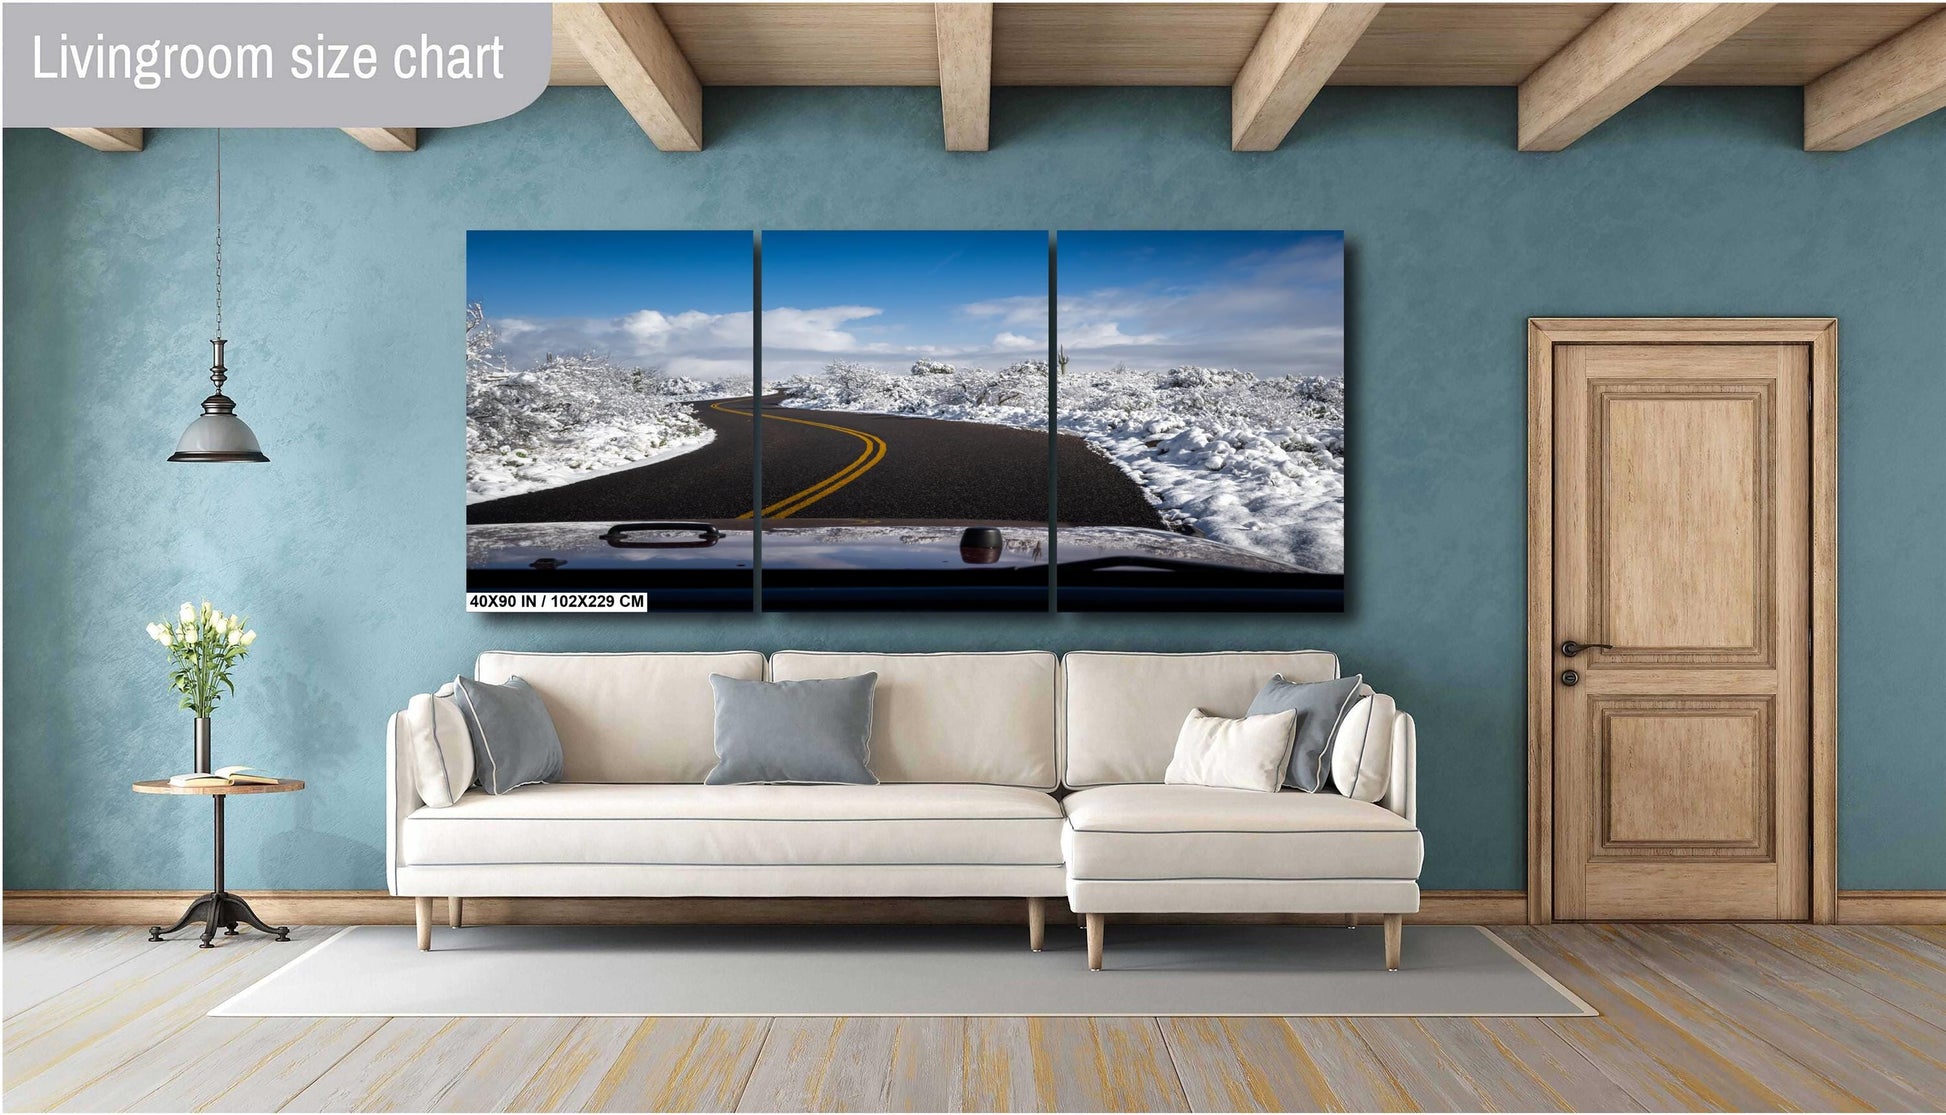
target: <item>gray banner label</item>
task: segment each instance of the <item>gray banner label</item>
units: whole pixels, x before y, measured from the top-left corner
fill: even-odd
[[[504,117],[532,103],[546,87],[552,50],[548,4],[329,3],[81,4],[6,4],[0,50],[3,55],[6,126],[92,127],[455,127]]]

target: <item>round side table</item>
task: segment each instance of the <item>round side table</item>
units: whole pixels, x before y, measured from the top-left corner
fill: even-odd
[[[299,791],[305,787],[304,781],[284,779],[272,784],[247,784],[223,786],[174,786],[164,779],[134,782],[132,788],[136,793],[175,795],[194,795],[210,797],[214,803],[214,878],[212,891],[194,900],[176,923],[166,928],[151,926],[149,940],[157,942],[194,921],[203,920],[205,924],[200,948],[212,948],[218,925],[224,926],[226,936],[235,936],[239,920],[275,937],[278,941],[289,941],[289,927],[272,927],[262,921],[243,898],[224,889],[224,803],[228,796]]]

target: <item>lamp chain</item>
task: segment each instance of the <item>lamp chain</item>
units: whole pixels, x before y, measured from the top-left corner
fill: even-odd
[[[215,237],[215,281],[216,337],[221,338],[223,334],[222,327],[222,197],[221,128],[216,133],[215,214],[216,218]]]

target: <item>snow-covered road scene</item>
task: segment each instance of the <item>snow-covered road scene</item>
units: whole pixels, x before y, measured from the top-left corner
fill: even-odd
[[[469,298],[467,310],[467,503],[472,504],[564,485],[699,450],[717,436],[697,412],[709,400],[748,396],[752,388],[751,241],[748,233],[476,232],[469,235]]]
[[[1057,420],[1139,480],[1169,526],[1322,573],[1344,572],[1343,236],[1337,232],[1063,232],[1059,239],[1059,335],[1064,365],[1057,370]]]
[[[1342,235],[1335,233],[1171,233],[1063,233],[1059,252],[1061,349],[1068,362],[1057,378],[1056,422],[1061,433],[1078,436],[1138,484],[1168,527],[1325,573],[1343,573],[1345,395],[1342,373]],[[786,407],[916,416],[1044,429],[1048,418],[1045,296],[1023,293],[958,306],[958,319],[987,326],[994,336],[962,339],[954,356],[866,339],[879,308],[861,305],[766,316],[766,383]],[[858,328],[828,329],[811,340],[844,354],[816,362],[821,348],[805,346],[773,369],[771,332],[780,326],[803,343],[810,321]],[[1117,526],[1076,517],[1062,509],[1060,521]],[[1032,343],[1039,336],[1038,353],[1004,351]]]

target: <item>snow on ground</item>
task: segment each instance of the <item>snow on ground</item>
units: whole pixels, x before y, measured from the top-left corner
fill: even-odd
[[[1060,378],[1057,417],[1060,431],[1080,436],[1141,485],[1167,524],[1198,535],[1323,572],[1343,573],[1344,381],[1325,377],[1260,378],[1246,371],[1187,366],[1157,372],[1117,368],[1094,372],[1071,372]],[[787,392],[784,406],[911,415],[1045,429],[1046,363],[1028,360],[996,372],[921,362],[910,375],[888,374],[866,365],[834,362],[821,376],[800,376],[776,385]]]
[[[529,369],[513,369],[496,353],[491,328],[475,307],[469,307],[467,406],[467,503],[473,503],[557,486],[691,452],[714,440],[715,433],[695,417],[696,401],[748,394],[749,384],[715,383],[663,375],[653,368],[624,367],[596,354],[549,355]]]

